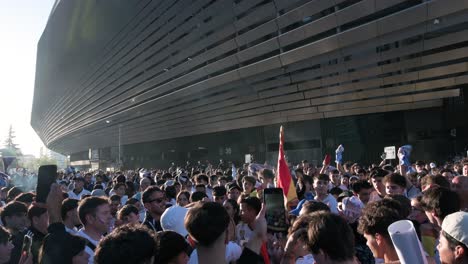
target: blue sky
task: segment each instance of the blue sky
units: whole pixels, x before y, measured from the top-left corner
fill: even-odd
[[[34,87],[35,69],[37,45],[39,39],[46,25],[47,20],[55,0],[0,0],[0,96],[1,100],[0,125],[0,145],[2,145],[7,134],[10,123],[16,132],[16,142],[25,154],[32,154],[38,156],[42,143],[30,125],[30,118]]]

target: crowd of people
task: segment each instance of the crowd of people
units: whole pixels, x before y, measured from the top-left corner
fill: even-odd
[[[42,263],[46,264],[81,263],[172,263],[176,264],[197,263],[364,263],[403,263],[399,251],[388,231],[389,226],[401,220],[410,220],[416,231],[425,263],[468,263],[468,159],[439,165],[423,161],[409,162],[411,147],[405,146],[398,150],[399,164],[394,166],[385,161],[368,166],[342,160],[344,148],[340,146],[336,151],[335,166],[325,159],[322,166],[313,166],[305,160],[289,167],[295,187],[297,199],[286,204],[288,230],[283,232],[269,230],[265,216],[267,208],[263,199],[265,189],[275,188],[277,179],[275,168],[258,164],[245,164],[237,168],[222,161],[217,167],[200,162],[193,166],[189,163],[179,166],[172,164],[168,169],[149,169],[123,170],[115,172],[60,170],[45,203],[35,202],[35,193],[13,182],[8,183],[0,191],[0,263]]]

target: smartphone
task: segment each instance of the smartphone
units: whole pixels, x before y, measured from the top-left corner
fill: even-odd
[[[325,164],[329,165],[331,161],[331,156],[328,154],[326,154],[324,160]]]
[[[22,252],[26,252],[28,256],[31,255],[32,239],[32,237],[28,235],[25,235],[23,239]]]
[[[281,232],[287,231],[288,226],[286,220],[286,214],[284,198],[283,192],[282,188],[266,188],[264,190],[263,197],[266,208],[265,214],[267,222],[267,226],[270,231]]]
[[[36,202],[43,203],[45,203],[48,195],[49,194],[51,185],[55,182],[56,182],[57,176],[57,166],[55,165],[43,165],[45,166],[40,166],[38,174],[38,181],[36,191]]]

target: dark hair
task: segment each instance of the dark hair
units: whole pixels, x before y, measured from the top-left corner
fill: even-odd
[[[240,214],[239,216],[240,210],[239,205],[235,200],[231,199],[228,199],[224,202],[231,204],[232,207],[235,212],[234,218],[233,220],[237,225],[240,220]]]
[[[113,189],[115,190],[123,186],[123,188],[124,186],[126,190],[127,187],[125,182],[118,182],[114,185]]]
[[[223,186],[215,186],[212,191],[213,195],[214,196],[218,196],[216,197],[226,195],[227,192],[225,187]]]
[[[368,181],[362,180],[358,180],[358,181],[354,183],[351,187],[351,188],[354,193],[358,193],[363,189],[372,189],[373,187]]]
[[[328,175],[324,174],[317,174],[319,175],[314,175],[313,178],[314,181],[318,180],[316,181],[319,181],[320,180],[329,182],[330,180]]]
[[[83,225],[87,224],[86,220],[86,216],[90,214],[94,216],[95,216],[97,208],[98,207],[105,204],[109,204],[109,202],[106,198],[98,197],[88,197],[83,200],[79,203],[78,212],[79,218]]]
[[[260,170],[260,176],[261,174],[264,178],[269,179],[273,179],[275,176],[272,170],[268,169],[264,169]]]
[[[0,244],[4,244],[8,242],[10,240],[11,236],[11,235],[7,229],[0,225]]]
[[[205,192],[196,191],[192,193],[190,197],[190,202],[197,202],[203,200],[203,198],[208,197]]]
[[[59,253],[57,250],[57,243],[50,243],[50,239],[54,238],[54,236],[51,237],[47,236],[44,240],[40,249],[38,259],[40,263],[54,263],[54,260],[63,263],[72,263],[72,258],[77,255],[81,252],[85,250],[85,247],[87,242],[85,238],[79,236],[71,235],[67,234],[66,239],[66,243],[63,243],[63,247],[60,248],[62,249]],[[59,261],[53,257],[57,254],[60,255],[60,261]]]
[[[208,202],[204,203],[202,202],[197,204],[188,211],[185,220],[185,227],[192,238],[201,246],[208,247],[212,245],[226,230],[230,222],[230,218],[226,210],[221,204],[213,202]]]
[[[386,175],[383,180],[384,183],[392,183],[397,185],[403,188],[406,188],[407,184],[406,178],[398,173],[391,173],[393,174]]]
[[[256,182],[256,181],[255,177],[251,176],[245,176],[244,178],[243,176],[242,182],[249,182],[255,186]]]
[[[13,187],[9,190],[8,191],[7,196],[7,200],[8,202],[13,200],[14,199],[23,192],[22,191],[20,188],[16,187]]]
[[[134,198],[130,198],[126,201],[126,205],[133,205],[141,201],[137,200],[139,199]]]
[[[32,225],[32,221],[33,217],[39,217],[47,212],[47,208],[41,207],[35,205],[31,205],[28,209],[27,216],[31,223]]]
[[[61,216],[63,220],[66,220],[66,217],[68,212],[77,208],[78,208],[79,200],[73,199],[66,199],[62,202],[61,211]]]
[[[30,192],[26,192],[28,193],[22,193],[17,196],[16,197],[14,200],[20,202],[26,203],[29,204],[33,203],[35,196],[36,195]]]
[[[203,174],[200,174],[195,177],[195,182],[200,182],[202,180],[206,181],[208,183],[209,181],[208,176],[207,176]]]
[[[151,259],[156,253],[156,241],[153,233],[144,226],[139,226],[126,225],[119,227],[103,238],[99,243],[96,249],[95,258],[94,257],[96,263],[111,263],[115,264],[134,263],[143,263]]]
[[[338,261],[344,261],[353,259],[355,254],[355,249],[354,245],[355,241],[353,231],[344,219],[337,215],[327,212],[317,212],[310,215],[310,222],[308,228],[308,245],[311,252],[317,255],[321,249],[330,259]]]
[[[333,195],[339,195],[344,192],[343,191],[341,188],[337,187],[334,187],[330,189],[329,193]]]
[[[118,201],[119,202],[121,201],[121,197],[119,195],[115,194],[111,196],[110,196],[109,200],[112,202]]]
[[[362,234],[369,234],[373,236],[377,233],[389,240],[391,239],[387,230],[390,225],[395,222],[404,219],[400,213],[401,207],[399,203],[393,200],[389,199],[383,199],[375,202],[368,203],[364,208],[361,216],[359,220],[358,232]]]
[[[155,192],[163,192],[159,187],[155,186],[150,186],[143,192],[142,197],[142,202],[144,203],[148,203],[150,200],[150,196]]]
[[[196,184],[195,186],[195,190],[197,188],[203,187],[202,188],[206,189],[206,186],[203,184]]]
[[[412,209],[411,208],[411,200],[406,197],[406,196],[398,194],[391,194],[393,195],[387,194],[384,199],[388,199],[396,201],[400,206],[399,212],[401,217],[406,218],[410,215]]]
[[[176,189],[174,185],[170,186],[165,187],[165,193],[167,198],[171,199],[175,199],[177,195],[177,193]]]
[[[126,179],[124,175],[119,175],[115,178],[115,182],[117,183],[116,185],[119,183],[125,183],[126,181]]]
[[[158,233],[156,244],[156,252],[155,259],[154,263],[168,263],[175,258],[181,253],[185,252],[189,257],[191,249],[189,245],[186,241],[184,237],[177,233],[173,231],[163,231]]]
[[[5,227],[7,225],[6,221],[6,217],[17,216],[19,216],[23,214],[27,214],[28,210],[26,205],[22,202],[12,201],[5,205],[2,209],[0,213],[0,218],[2,222]]]
[[[185,195],[188,201],[189,199],[190,201],[190,193],[187,191],[183,191],[179,192],[176,198],[176,200],[178,200],[180,196]]]
[[[330,207],[325,204],[324,203],[312,200],[313,201],[306,201],[303,205],[301,210],[304,210],[305,214],[308,214],[319,211],[323,211],[330,212]]]
[[[139,215],[139,212],[137,208],[133,205],[125,205],[119,210],[117,216],[118,214],[118,219],[123,220],[124,218],[124,217],[128,216],[132,213],[136,214],[134,215]]]
[[[460,204],[459,197],[456,192],[450,190],[439,186],[434,187],[430,188],[424,192],[421,201],[421,205],[424,211],[434,211],[437,217],[443,220],[446,216],[452,213],[456,212],[460,210]]]
[[[434,185],[434,184],[445,188],[450,189],[450,183],[446,178],[441,175],[427,175],[421,179],[421,186],[425,186],[429,185],[430,186]]]
[[[262,204],[259,198],[255,197],[248,197],[241,199],[240,204],[246,204],[247,206],[255,211],[255,214],[257,214],[260,212]]]
[[[376,169],[371,171],[370,176],[371,179],[377,178],[384,177],[388,174],[388,173],[389,172],[382,169],[378,168]]]

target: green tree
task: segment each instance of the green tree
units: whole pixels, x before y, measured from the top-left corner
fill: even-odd
[[[5,139],[4,144],[5,147],[4,154],[8,154],[6,153],[7,151],[9,155],[17,156],[21,156],[22,155],[21,151],[18,146],[18,145],[14,143],[14,139],[16,138],[15,133],[13,129],[12,125],[10,125],[8,132],[7,138]]]

